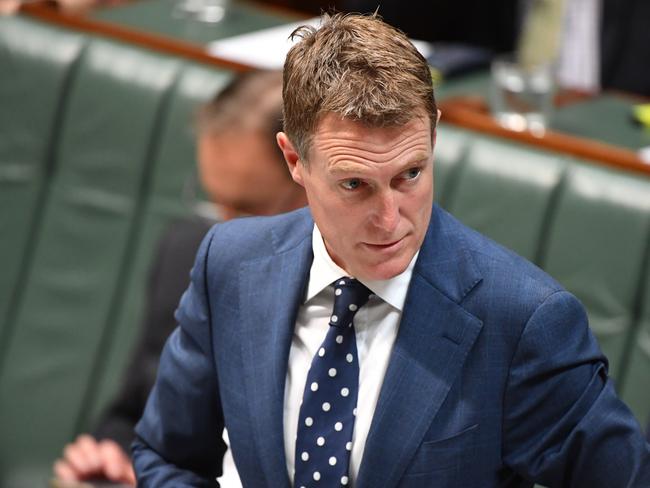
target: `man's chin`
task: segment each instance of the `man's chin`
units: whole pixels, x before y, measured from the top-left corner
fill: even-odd
[[[373,281],[380,281],[392,279],[405,271],[410,263],[410,259],[403,258],[401,259],[397,259],[369,264],[360,269],[358,274],[354,275],[359,279]]]

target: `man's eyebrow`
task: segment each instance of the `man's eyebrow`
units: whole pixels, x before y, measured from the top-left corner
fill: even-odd
[[[347,173],[363,173],[366,167],[365,165],[349,161],[342,161],[331,167],[330,171],[332,174]],[[404,163],[400,165],[401,170],[405,170],[417,166],[421,166],[427,163],[431,156],[423,152],[414,155],[412,158],[407,159]]]
[[[409,159],[407,164],[405,164],[405,167],[416,166],[426,164],[431,158],[431,153],[429,154],[422,153],[418,154],[414,157]]]
[[[343,161],[331,166],[330,173],[352,173],[363,172],[363,169],[367,167],[359,163],[355,163],[346,161]]]

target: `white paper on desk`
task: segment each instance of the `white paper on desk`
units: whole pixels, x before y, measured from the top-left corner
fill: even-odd
[[[302,25],[310,25],[318,27],[320,23],[320,18],[316,17],[301,21],[287,24],[211,42],[207,47],[208,53],[214,56],[263,69],[282,69],[286,55],[293,43],[289,38],[290,34],[298,27]],[[431,54],[433,49],[430,43],[422,41],[412,41],[416,47],[425,58]]]

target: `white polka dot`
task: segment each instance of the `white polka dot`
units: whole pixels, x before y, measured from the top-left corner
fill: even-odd
[[[342,476],[341,479],[341,484],[343,485],[347,485],[349,480],[347,476]]]
[[[346,443],[346,450],[351,451],[352,447],[352,445],[351,441]]]
[[[354,408],[353,411],[353,415],[356,416],[357,414],[357,408]]]
[[[317,382],[313,382],[310,387],[313,392],[317,391],[319,386]]]
[[[325,438],[321,436],[317,438],[317,445],[319,446],[323,446],[325,443]]]
[[[313,478],[315,481],[319,481],[321,477],[320,473],[317,471],[316,470],[313,474]]]
[[[323,411],[327,412],[328,411],[331,409],[331,406],[329,402],[324,402],[322,405],[322,407]]]
[[[340,280],[339,283],[341,285],[345,285],[345,280]]]
[[[341,431],[343,427],[343,424],[340,422],[336,422],[335,426],[334,427],[336,431]]]
[[[349,306],[349,310],[354,312],[354,310],[355,312],[358,308],[356,304],[350,304]]]
[[[311,427],[313,424],[313,418],[310,417],[306,417],[305,420],[305,424],[307,427]]]
[[[348,327],[352,327],[352,323],[350,323],[349,322]]]
[[[336,342],[339,344],[341,344],[343,341],[343,337],[342,335],[338,335],[336,338]]]
[[[337,370],[334,368],[330,368],[328,372],[329,376],[331,377],[335,377],[337,373]]]
[[[342,388],[340,392],[341,396],[346,397],[349,395],[349,389],[345,387],[343,388]]]
[[[337,461],[336,457],[333,456],[329,458],[329,464],[332,466],[336,465]]]
[[[342,292],[342,290],[337,288],[335,291],[335,295],[338,296],[340,296]]]
[[[374,294],[370,294],[369,297],[369,299],[372,299],[376,296]]]
[[[353,361],[353,355],[350,353],[349,352],[346,356],[346,360],[348,363],[352,363]]]
[[[305,462],[309,460],[309,454],[306,452],[302,452],[301,457],[302,461],[306,461]]]
[[[332,323],[336,323],[338,320],[338,316],[336,315],[332,315],[330,319]]]
[[[325,353],[325,349],[322,347],[321,347],[318,352],[319,357],[323,357]]]

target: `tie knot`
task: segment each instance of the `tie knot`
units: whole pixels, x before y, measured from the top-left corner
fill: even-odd
[[[364,285],[357,280],[349,277],[345,277],[332,282],[335,289],[335,298],[332,317],[331,315],[329,325],[341,328],[350,326],[355,314],[362,306],[366,304],[372,292]]]

